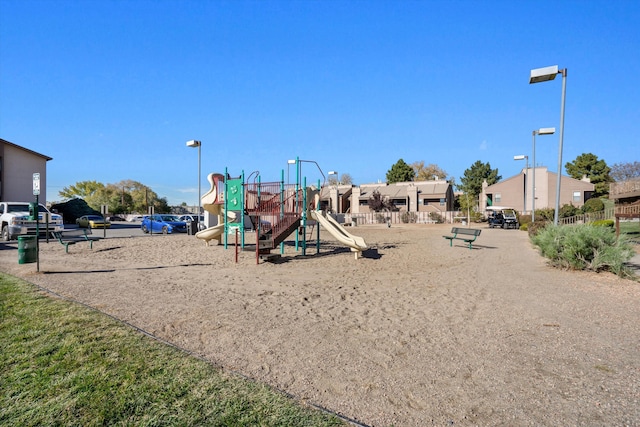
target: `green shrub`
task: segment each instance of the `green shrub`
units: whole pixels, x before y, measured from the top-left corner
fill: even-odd
[[[593,198],[586,201],[581,210],[583,213],[600,212],[605,210],[604,202],[599,198]]]
[[[519,222],[522,224],[528,223],[532,222],[532,216],[529,214],[520,214],[518,215],[519,219]]]
[[[382,213],[376,213],[376,222],[382,224],[386,223],[390,218],[389,216]]]
[[[535,211],[535,215],[536,221],[544,220],[549,221],[553,221],[554,217],[555,209],[551,208],[546,208],[548,209],[538,209]]]
[[[523,231],[528,231],[529,227],[529,225],[532,223],[528,222],[526,223],[522,223],[520,226],[520,230]]]
[[[576,207],[571,204],[565,204],[560,208],[559,213],[559,218],[566,218],[574,216],[580,214],[580,209]]]
[[[596,226],[609,227],[613,227],[614,225],[614,220],[608,219],[604,220],[597,220],[590,223],[591,225]]]
[[[76,219],[84,215],[101,215],[100,212],[93,209],[86,203],[84,199],[74,198],[69,201],[52,205],[51,209],[63,216],[63,220],[65,224],[75,224]]]
[[[541,230],[545,228],[546,226],[551,224],[551,222],[546,220],[540,220],[536,217],[536,221],[528,224],[527,229],[530,238],[538,234]]]
[[[441,224],[445,222],[445,221],[442,215],[436,212],[430,212],[429,214],[429,218],[439,224]]]
[[[589,270],[597,272],[604,271],[609,271],[624,277],[632,277],[634,273],[624,264],[633,257],[635,253],[632,247],[624,237],[617,238],[614,231],[608,227],[592,226],[588,225],[562,226],[547,226],[531,237],[532,242],[538,247],[542,255],[549,259],[552,265],[559,267],[580,270]]]
[[[417,219],[417,214],[414,212],[408,212],[406,211],[401,214],[401,222],[406,223],[416,223]]]

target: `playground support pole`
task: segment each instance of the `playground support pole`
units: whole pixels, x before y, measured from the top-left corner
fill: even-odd
[[[316,225],[317,232],[317,236],[316,247],[317,251],[316,254],[320,254],[320,226],[319,221]],[[315,205],[315,210],[319,211],[320,209],[320,198],[318,198],[318,202],[316,206]],[[320,181],[318,178],[318,184],[319,194],[321,195],[322,193],[320,185]]]
[[[225,167],[225,171],[224,182],[225,183],[224,190],[224,212],[222,216],[222,220],[224,221],[224,245],[225,251],[228,247],[228,223],[227,219],[228,211],[228,169],[229,168]]]
[[[245,211],[245,197],[246,193],[245,184],[245,174],[243,169],[241,174],[242,183],[241,210],[240,232],[241,234],[241,248],[244,249],[245,243],[245,229],[244,225],[245,217],[244,213]]]
[[[303,246],[302,252],[303,256],[306,256],[306,217],[307,195],[307,191],[306,176],[303,180],[303,192],[302,197],[303,201],[302,206],[306,208],[303,208],[301,214],[301,227],[303,231],[303,237],[302,248]],[[296,209],[300,209],[300,205],[297,203]],[[298,235],[300,233],[295,233]]]
[[[284,217],[285,208],[284,203],[284,188],[285,190],[284,181],[284,170],[282,170],[281,173],[281,178],[280,199],[280,204],[281,208],[280,221],[282,221]],[[284,245],[284,241],[280,243],[280,254],[283,255],[285,246]]]
[[[299,200],[300,180],[300,176],[301,172],[300,167],[300,161],[298,155],[296,158],[296,185],[295,189],[296,193],[296,205],[299,204]],[[295,245],[296,253],[299,249],[299,237],[298,233],[296,233],[295,238]]]

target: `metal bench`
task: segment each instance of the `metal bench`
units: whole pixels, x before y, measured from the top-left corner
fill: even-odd
[[[98,240],[101,238],[90,235],[92,234],[91,229],[71,229],[55,232],[53,232],[53,236],[58,240],[60,244],[64,245],[66,253],[68,253],[68,247],[79,242],[88,241],[92,250],[93,246],[93,242]]]
[[[480,229],[476,229],[464,228],[453,227],[451,231],[452,236],[443,236],[444,238],[449,240],[451,246],[454,239],[461,240],[468,244],[469,249],[472,249],[472,244],[477,238],[480,235],[481,231]]]

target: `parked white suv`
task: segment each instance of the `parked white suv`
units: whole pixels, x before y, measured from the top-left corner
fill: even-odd
[[[2,201],[0,204],[0,229],[2,240],[7,241],[13,240],[19,235],[36,235],[36,220],[29,220],[29,202],[6,202]],[[38,208],[39,226],[40,233],[45,234],[60,231],[64,228],[62,215],[52,214],[44,205],[40,204]],[[46,228],[46,219],[44,214],[49,214],[48,231]]]

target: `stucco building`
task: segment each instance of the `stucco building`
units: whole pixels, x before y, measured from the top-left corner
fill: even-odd
[[[555,208],[557,181],[557,174],[549,171],[546,167],[535,167],[522,170],[520,174],[510,177],[492,185],[487,185],[485,180],[480,198],[480,208],[483,212],[487,206],[495,205],[512,207],[520,212],[530,213],[533,205],[533,176],[535,172],[535,209],[542,209]],[[586,177],[581,181],[567,176],[561,176],[560,205],[571,204],[576,207],[581,207],[593,195],[595,187]]]
[[[5,201],[30,201],[34,200],[33,189],[33,177],[34,173],[40,173],[40,190],[39,199],[43,204],[47,201],[46,188],[47,181],[46,168],[47,162],[53,159],[50,157],[36,152],[0,138],[0,200]]]
[[[372,184],[366,184],[358,186],[344,185],[324,187],[321,196],[321,207],[335,213],[350,213],[354,214],[371,212],[369,208],[369,200],[376,191],[380,194],[381,198],[389,200],[401,212],[434,212],[439,213],[454,210],[454,196],[453,189],[450,183],[444,180],[431,180],[388,184],[384,183]]]

